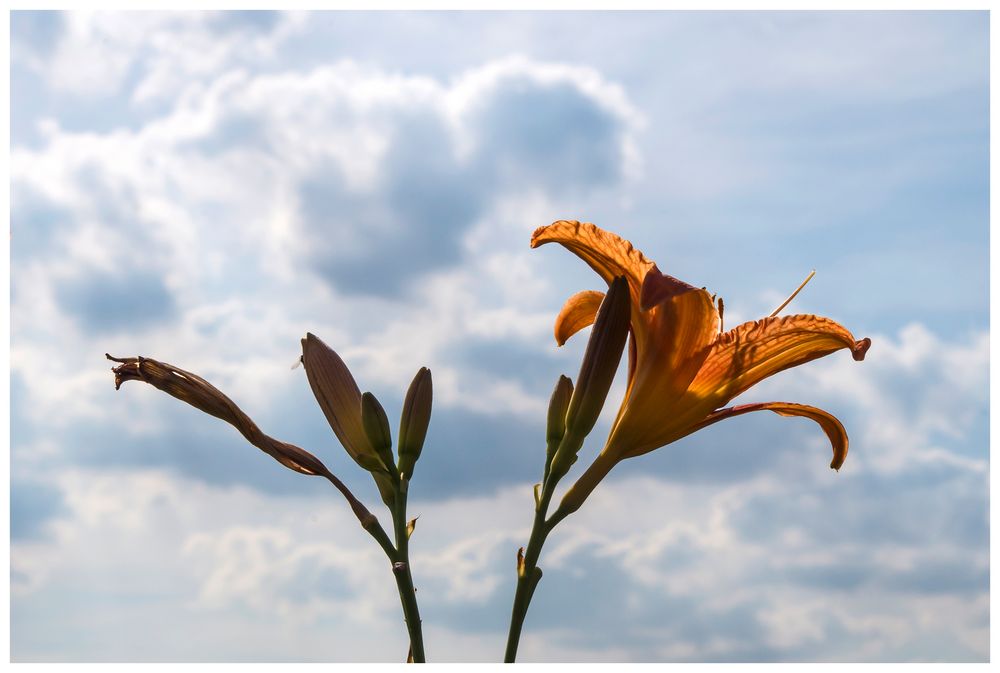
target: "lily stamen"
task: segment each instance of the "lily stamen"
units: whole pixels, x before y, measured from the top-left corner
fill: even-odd
[[[777,308],[768,317],[774,317],[791,302],[812,278],[817,273],[813,269],[806,278],[790,296]]]
[[[724,324],[723,320],[724,308],[724,303],[721,295],[717,300],[718,309],[719,317],[719,332],[722,333],[724,332]]]

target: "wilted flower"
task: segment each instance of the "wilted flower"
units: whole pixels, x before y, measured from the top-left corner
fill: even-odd
[[[557,241],[590,265],[609,285],[616,277],[626,276],[632,300],[628,376],[625,396],[603,451],[566,494],[555,516],[559,518],[579,508],[591,491],[617,462],[652,451],[724,418],[758,410],[770,410],[784,416],[803,416],[818,422],[831,441],[834,455],[831,467],[839,469],[848,453],[848,437],[840,421],[827,412],[807,405],[773,402],[722,408],[730,400],[768,376],[847,347],[856,360],[862,360],[871,343],[869,339],[856,340],[848,330],[832,320],[812,315],[772,316],[748,322],[720,334],[720,312],[710,293],[664,274],[632,244],[589,223],[559,221],[533,232],[531,247]],[[587,290],[570,297],[556,319],[555,338],[560,345],[573,334],[592,323],[604,294]]]
[[[211,415],[230,423],[252,444],[292,470],[309,475],[332,476],[320,460],[310,453],[296,446],[273,438],[263,433],[253,421],[229,398],[201,377],[163,362],[143,357],[116,358],[106,354],[108,359],[121,364],[113,368],[116,391],[125,381],[138,380],[147,383]]]

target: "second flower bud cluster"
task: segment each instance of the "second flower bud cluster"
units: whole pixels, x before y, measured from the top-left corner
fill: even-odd
[[[597,312],[575,387],[569,378],[561,376],[551,397],[548,411],[546,463],[543,484],[550,488],[564,476],[575,462],[585,439],[593,429],[601,413],[623,353],[629,331],[630,317],[630,296],[627,280],[622,276],[613,280]]]
[[[394,459],[389,421],[383,407],[371,392],[362,394],[348,368],[337,354],[315,335],[308,333],[302,341],[302,359],[311,388],[333,431],[350,456],[363,468],[372,474],[384,502],[391,509],[394,505],[395,486],[400,479],[409,481],[422,449],[430,420],[433,392],[431,371],[423,366],[411,382],[404,401],[399,430],[397,448],[398,462]]]

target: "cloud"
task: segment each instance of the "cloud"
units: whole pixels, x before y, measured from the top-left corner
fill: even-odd
[[[820,403],[841,415],[853,437],[852,452],[840,475],[826,469],[827,441],[810,425],[762,414],[754,423],[732,423],[731,434],[707,433],[619,466],[582,509],[556,530],[542,558],[545,576],[525,629],[523,660],[856,661],[913,659],[982,660],[988,651],[987,479],[979,436],[986,355],[984,334],[949,342],[916,323],[891,336],[877,334],[865,363],[831,357],[766,381],[756,394]],[[159,620],[196,626],[210,618],[218,638],[187,651],[192,658],[391,660],[388,646],[374,647],[370,633],[400,639],[395,599],[379,556],[326,485],[289,473],[225,428],[199,417],[212,437],[181,439],[154,424],[127,442],[137,455],[161,442],[166,472],[148,471],[142,458],[98,470],[73,468],[35,490],[61,494],[59,507],[36,516],[15,502],[16,526],[47,531],[13,540],[14,619],[30,625],[23,606],[62,611],[58,623],[101,644],[101,631],[81,626],[82,613],[53,597],[74,580],[64,559],[81,559],[99,578],[88,602],[112,608],[105,584],[112,579],[136,587],[145,574],[171,578],[174,597],[138,593],[152,617],[114,611],[122,629],[151,627]],[[513,583],[513,554],[527,534],[531,484],[541,458],[533,439],[542,429],[526,424],[519,439],[507,421],[440,409],[414,482],[411,512],[420,517],[413,543],[414,564],[428,636],[441,660],[491,660],[500,654]],[[375,491],[353,472],[317,413],[277,428],[310,447],[327,436],[325,459],[343,469],[362,498],[377,502]],[[61,643],[64,658],[177,659],[177,650],[138,639],[126,647],[104,644],[92,651],[70,639]],[[133,414],[177,429],[192,425],[191,410],[164,399],[162,409]],[[247,651],[224,634],[269,623],[276,633]],[[265,427],[312,402],[302,390],[263,415]],[[133,541],[128,552],[106,542],[110,555],[89,558],[77,545],[107,539]],[[50,658],[21,640],[14,653],[16,660]],[[78,445],[115,449],[110,441],[83,436]],[[178,471],[178,446],[192,449]],[[159,543],[142,542],[158,530]]]
[[[320,542],[303,546],[284,528],[250,527],[231,527],[220,535],[196,534],[186,540],[182,552],[184,558],[193,562],[195,569],[203,577],[195,605],[198,609],[211,610],[241,608],[260,614],[275,614],[289,623],[311,625],[326,616],[348,613],[362,623],[375,607],[365,594],[364,586],[377,584],[379,570],[386,567],[378,549],[344,550],[333,544]]]
[[[879,511],[900,522],[911,518],[912,510],[883,506],[886,489],[823,488],[785,474],[759,476],[734,485],[672,483],[649,477],[608,480],[584,508],[554,531],[541,560],[545,573],[526,625],[524,660],[662,660],[841,661],[915,659],[982,660],[988,651],[988,556],[981,541],[942,538],[965,505],[953,496],[968,489],[966,482],[937,482],[922,497],[936,503],[941,517],[923,518],[913,537],[871,543],[859,538],[847,521]],[[406,643],[388,565],[343,504],[326,493],[272,496],[241,487],[215,486],[153,470],[67,470],[55,478],[65,506],[48,524],[49,536],[42,540],[15,539],[12,544],[12,616],[23,626],[42,616],[68,636],[44,650],[25,639],[14,641],[13,659],[216,660],[220,659],[389,661]],[[527,536],[531,498],[528,482],[488,495],[470,495],[441,501],[413,500],[411,512],[421,515],[411,545],[422,614],[435,660],[496,660],[501,650],[514,582],[514,552]],[[274,631],[247,649],[228,634],[266,627]],[[77,600],[64,597],[82,573],[91,579]],[[833,509],[842,524],[825,530],[815,524]],[[166,640],[152,641],[142,634],[167,623]],[[113,609],[122,595],[137,611]],[[194,637],[212,623],[211,638]],[[105,640],[110,631],[118,635],[117,646]],[[766,527],[746,523],[771,519]],[[176,638],[189,645],[175,650]]]
[[[50,53],[60,37],[65,28],[65,16],[59,12],[45,11],[18,11],[11,14],[11,36],[14,48],[14,53],[21,51],[42,54]]]
[[[550,324],[546,281],[536,272],[541,261],[525,260],[527,234],[541,219],[524,218],[523,195],[546,211],[551,200],[622,183],[635,168],[630,148],[641,121],[622,92],[589,68],[543,64],[516,57],[472,68],[446,84],[424,76],[402,76],[344,61],[308,71],[253,75],[234,70],[188,92],[169,110],[133,130],[75,134],[52,124],[43,147],[14,149],[13,369],[24,377],[27,417],[14,420],[20,430],[44,426],[56,432],[84,421],[95,444],[72,453],[75,459],[111,459],[110,440],[119,431],[105,414],[109,405],[135,407],[134,390],[111,398],[106,374],[78,363],[99,360],[101,353],[128,354],[136,350],[200,373],[242,400],[274,404],[279,367],[295,358],[297,338],[307,329],[321,334],[350,358],[356,374],[368,389],[388,384],[400,395],[419,364],[435,369],[438,410],[461,407],[492,423],[512,414],[526,418],[545,402],[561,358],[554,359],[544,382],[482,355],[508,350],[510,361],[520,361]],[[197,468],[196,454],[154,448],[142,434],[160,422],[131,423],[146,451],[122,453],[123,463],[171,461],[186,473]],[[579,115],[583,125],[555,123],[564,114]],[[525,120],[514,125],[509,119],[522,104]],[[587,175],[566,165],[577,162],[594,167]],[[540,133],[547,138],[543,154],[533,154]],[[268,361],[268,372],[247,365],[254,360]]]
[[[314,266],[337,290],[386,296],[397,294],[429,270],[455,264],[463,251],[463,234],[486,216],[490,206],[511,193],[538,191],[553,196],[618,185],[632,168],[629,153],[638,118],[621,94],[586,69],[537,65],[520,58],[468,71],[448,87],[417,77],[402,81],[345,67],[316,71],[307,83],[300,80],[264,81],[259,85],[270,92],[259,104],[290,92],[319,102],[320,125],[336,119],[336,126],[316,129],[313,137],[350,136],[352,146],[367,138],[367,144],[345,161],[343,149],[334,149],[306,172],[297,193],[303,228],[301,239]]]
[[[522,59],[511,59],[468,71],[448,86],[421,76],[400,77],[346,62],[305,72],[255,76],[233,71],[180,98],[175,107],[134,132],[120,131],[109,135],[72,134],[50,125],[47,145],[41,150],[15,152],[15,202],[42,203],[46,208],[36,219],[55,209],[92,213],[99,231],[113,223],[115,210],[127,210],[131,223],[140,217],[143,227],[121,223],[109,235],[111,245],[127,233],[169,226],[172,243],[152,251],[164,266],[185,267],[180,241],[206,246],[210,225],[222,240],[241,241],[250,235],[287,264],[304,258],[340,292],[397,293],[431,269],[454,263],[463,252],[463,234],[482,222],[488,208],[514,193],[536,191],[552,196],[619,184],[634,167],[634,133],[640,121],[621,92],[589,69],[538,64]],[[381,270],[359,285],[358,273],[374,267]]]
[[[11,481],[10,501],[11,540],[41,539],[47,534],[46,524],[65,511],[61,490],[45,482],[28,479]]]
[[[54,90],[80,97],[103,97],[117,93],[122,86],[133,85],[132,102],[144,103],[178,93],[193,79],[214,75],[234,61],[249,61],[272,54],[274,48],[301,24],[302,15],[294,13],[258,12],[210,12],[188,13],[146,12],[139,16],[110,12],[79,12],[16,12],[13,16],[13,60],[22,63],[44,78]]]
[[[168,321],[175,317],[174,299],[160,276],[144,270],[128,275],[117,276],[100,272],[87,277],[69,280],[57,290],[57,301],[67,312],[76,316],[88,330],[96,333],[125,328],[139,330]]]

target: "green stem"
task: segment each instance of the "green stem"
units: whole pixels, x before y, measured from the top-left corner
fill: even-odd
[[[421,622],[410,567],[408,552],[408,536],[406,514],[406,506],[408,483],[406,477],[401,477],[396,494],[393,516],[395,531],[397,556],[393,566],[393,571],[399,592],[410,641],[411,655],[414,663],[425,663],[425,658]]]
[[[397,484],[394,507],[392,514],[396,544],[395,548],[386,532],[377,519],[346,487],[340,480],[331,473],[327,472],[323,474],[344,496],[363,527],[375,540],[383,550],[390,561],[399,592],[410,641],[411,655],[415,663],[425,663],[420,619],[409,564],[406,514],[406,501],[408,482],[403,478]]]
[[[543,484],[542,494],[537,506],[533,525],[523,560],[523,564],[519,564],[517,585],[512,610],[511,621],[505,654],[504,663],[514,663],[516,656],[523,623],[532,597],[542,573],[537,564],[542,547],[552,527],[546,523],[545,517],[554,492],[555,483],[548,481]]]
[[[328,471],[321,474],[338,489],[345,498],[364,529],[373,537],[393,563],[396,559],[396,551],[383,528],[376,518],[350,491],[337,477]]]

